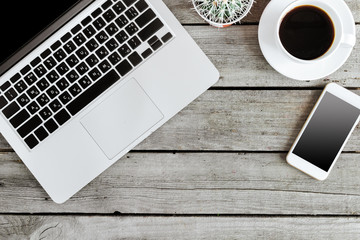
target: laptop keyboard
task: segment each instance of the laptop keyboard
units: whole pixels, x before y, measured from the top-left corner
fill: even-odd
[[[144,0],[107,0],[104,4],[66,33],[10,79],[0,86],[0,108],[3,114],[31,150],[46,139],[96,98],[150,57],[166,43],[173,38],[173,36],[148,3]]]

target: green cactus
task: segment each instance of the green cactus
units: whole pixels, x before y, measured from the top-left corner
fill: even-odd
[[[223,23],[227,23],[235,21],[240,18],[248,6],[249,0],[193,0],[196,8],[198,9],[199,13],[210,21],[222,24]]]

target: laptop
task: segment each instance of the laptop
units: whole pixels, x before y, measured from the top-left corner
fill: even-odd
[[[3,1],[0,7],[8,13],[1,14],[2,30],[2,39],[0,49],[0,131],[55,203],[64,203],[76,193],[214,84],[219,78],[218,71],[187,33],[162,1],[158,0],[56,0],[44,1]],[[13,21],[8,16],[17,16],[18,21]]]

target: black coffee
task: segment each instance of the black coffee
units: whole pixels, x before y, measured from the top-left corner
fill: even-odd
[[[303,5],[295,8],[288,13],[286,15],[283,19],[280,27],[279,34],[281,42],[285,49],[292,55],[297,58],[305,60],[312,60],[320,57],[328,51],[334,41],[335,31],[333,23],[331,19],[325,11],[317,7],[309,5]]]

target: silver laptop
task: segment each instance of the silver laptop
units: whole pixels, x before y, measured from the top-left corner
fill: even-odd
[[[57,203],[63,203],[191,102],[217,81],[220,74],[187,33],[161,0],[57,0],[45,1],[3,1],[0,6],[10,13],[6,16],[22,16],[20,22],[14,22],[3,15],[2,39],[0,49],[1,74],[0,81],[0,131],[52,199]]]

